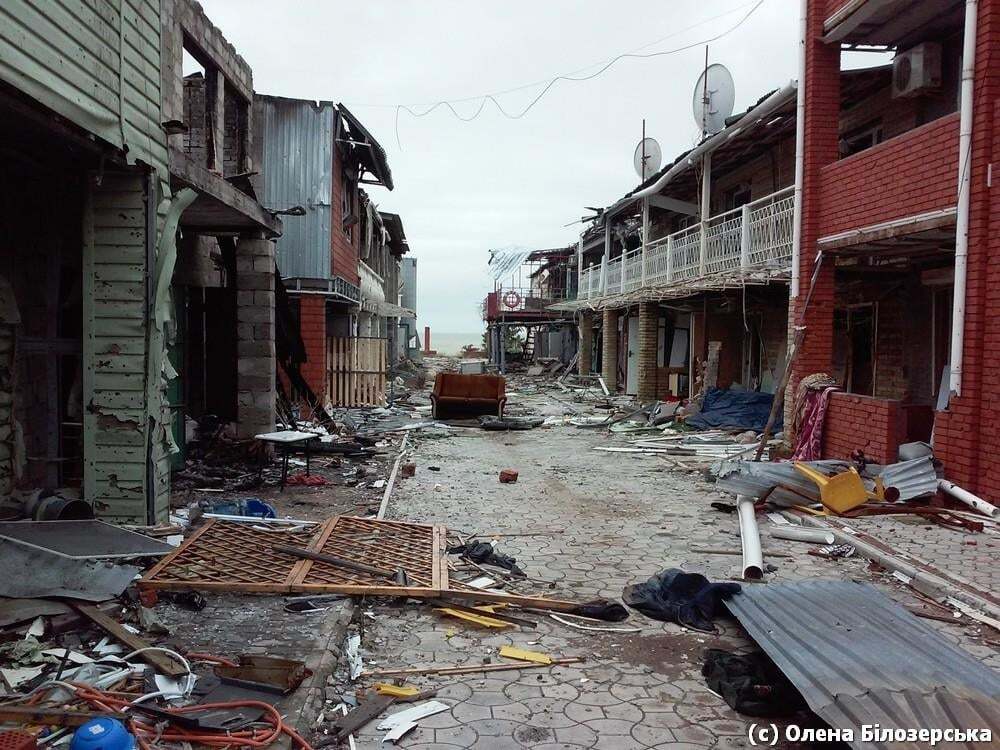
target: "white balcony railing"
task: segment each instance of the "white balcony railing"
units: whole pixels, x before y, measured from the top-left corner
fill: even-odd
[[[605,268],[606,278],[602,278],[602,269],[599,265],[583,270],[579,285],[579,299],[589,299],[632,291],[644,286],[661,285],[694,280],[704,277],[760,270],[786,270],[791,260],[794,202],[794,188],[788,187],[744,206],[712,217],[705,224],[704,242],[701,223],[651,242],[607,263]]]

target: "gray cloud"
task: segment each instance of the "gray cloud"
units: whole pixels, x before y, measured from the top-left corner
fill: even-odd
[[[559,82],[522,120],[507,120],[489,104],[477,120],[464,124],[441,109],[420,120],[404,113],[399,118],[400,149],[395,139],[395,108],[371,104],[417,103],[466,97],[547,79],[631,50],[729,10],[748,8],[747,0],[585,1],[548,0],[492,2],[373,0],[363,4],[298,0],[279,5],[271,0],[201,0],[207,13],[253,68],[256,89],[262,93],[345,102],[387,149],[396,187],[392,193],[376,188],[371,192],[382,208],[402,214],[413,254],[417,255],[420,321],[441,332],[479,331],[478,305],[492,285],[486,266],[489,247],[551,247],[574,243],[580,227],[562,226],[585,214],[584,205],[607,205],[635,185],[631,156],[646,117],[648,134],[659,140],[667,160],[692,145],[698,134],[691,112],[692,88],[704,62],[702,48],[648,60],[622,60],[597,79],[580,83]],[[737,31],[711,45],[710,60],[728,65],[736,80],[738,111],[796,76],[798,8],[797,0],[769,0]],[[738,11],[644,50],[670,49],[717,34],[742,16]],[[517,112],[537,94],[539,87],[503,96],[504,108]],[[478,101],[455,105],[464,115],[476,111]]]

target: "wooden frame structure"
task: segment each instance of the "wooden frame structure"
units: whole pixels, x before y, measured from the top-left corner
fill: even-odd
[[[447,555],[447,528],[442,526],[344,516],[340,516],[306,527],[271,527],[251,523],[209,519],[176,550],[151,568],[138,583],[140,590],[202,590],[268,594],[319,593],[505,603],[524,607],[574,613],[581,605],[577,602],[478,589],[450,579]],[[341,565],[275,550],[274,546],[294,547],[306,553],[378,570],[379,574],[357,571]],[[406,584],[393,580],[398,569],[406,571]]]
[[[139,583],[140,588],[164,590],[210,590],[276,594],[299,593],[333,593],[381,596],[436,596],[449,588],[445,527],[342,516],[338,516],[313,526],[295,529],[269,528],[247,523],[209,519],[176,550],[150,569]],[[400,568],[406,571],[407,584],[401,585],[387,577],[343,568],[327,562],[301,558],[274,550],[271,545],[293,546],[312,553],[333,554],[342,559],[392,572]]]
[[[380,406],[385,404],[385,393],[387,362],[387,340],[382,338],[350,337],[329,337],[327,341],[328,347],[328,387],[332,406],[340,407]]]

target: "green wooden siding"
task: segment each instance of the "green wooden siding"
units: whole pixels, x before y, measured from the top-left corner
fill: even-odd
[[[126,148],[129,163],[141,162],[154,168],[166,179],[167,143],[161,126],[160,57],[160,0],[3,0],[0,4],[0,78],[72,122],[118,148]]]
[[[100,518],[119,522],[148,523],[151,514],[147,496],[147,463],[149,432],[146,387],[147,318],[146,309],[146,261],[150,238],[146,219],[150,198],[146,193],[155,182],[148,173],[137,170],[133,173],[105,172],[99,186],[92,181],[85,213],[83,273],[84,291],[84,496],[94,503]],[[165,509],[154,509],[153,515],[165,515]]]

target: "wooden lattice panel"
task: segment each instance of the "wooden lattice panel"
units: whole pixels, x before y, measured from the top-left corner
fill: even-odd
[[[209,520],[174,552],[148,571],[140,583],[141,587],[175,590],[198,589],[267,593],[320,592],[377,595],[433,595],[447,587],[448,580],[445,553],[445,527],[346,517],[334,517],[324,523],[295,531],[280,531],[246,523]],[[371,566],[391,573],[402,567],[406,571],[408,584],[401,587],[388,577],[353,571],[324,562],[302,559],[273,550],[271,544],[287,545]]]
[[[426,594],[428,590],[435,591],[447,587],[447,571],[444,527],[342,516],[334,518],[319,541],[315,551],[377,568],[391,574],[401,568],[406,572],[407,584],[402,586],[385,576],[353,571],[321,561],[311,561],[301,570],[292,588],[301,591],[319,591],[397,595],[409,592]]]
[[[228,522],[210,519],[190,537],[174,552],[148,571],[141,581],[140,586],[167,589],[209,589],[270,592],[275,591],[287,591],[289,582],[305,562],[288,556],[274,554],[271,549],[272,542],[307,548],[325,531],[326,525],[316,525],[293,531],[270,530],[239,522]]]

